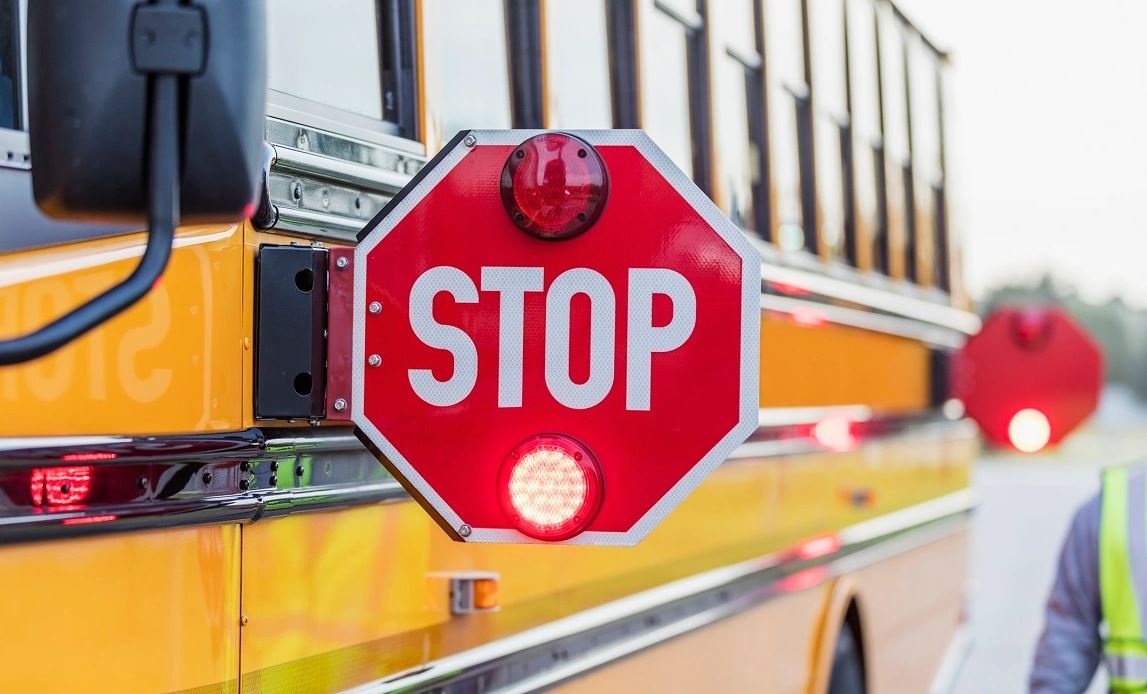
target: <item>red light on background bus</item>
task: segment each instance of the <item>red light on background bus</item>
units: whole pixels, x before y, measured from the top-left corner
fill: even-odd
[[[1029,408],[1018,411],[1010,420],[1008,428],[1008,434],[1011,444],[1019,451],[1025,453],[1037,453],[1047,446],[1051,438],[1051,429],[1049,420],[1044,413],[1036,409]]]
[[[504,206],[517,227],[536,237],[548,240],[561,240],[574,237],[586,231],[596,222],[604,207],[608,194],[608,176],[601,158],[591,145],[576,137],[562,133],[547,133],[531,138],[514,149],[504,166],[501,176],[501,194]]]
[[[39,468],[33,469],[30,478],[30,495],[34,506],[65,507],[78,505],[86,501],[91,491],[92,475],[92,468],[88,466],[73,467]]]
[[[498,481],[498,491],[503,510],[514,525],[524,534],[537,539],[555,541],[568,539],[582,532],[593,520],[601,506],[603,491],[600,469],[588,449],[568,437],[557,435],[543,435],[531,438],[513,450],[503,462]]]

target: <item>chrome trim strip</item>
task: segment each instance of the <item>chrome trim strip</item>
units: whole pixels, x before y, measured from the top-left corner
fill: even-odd
[[[766,261],[762,266],[762,280],[766,283],[772,282],[799,287],[815,294],[868,307],[894,315],[935,325],[969,335],[978,332],[982,322],[974,314],[949,306],[929,300],[908,296],[886,289],[865,286],[854,281],[836,278],[820,272],[785,267]],[[777,255],[765,241],[749,236],[766,258]]]
[[[919,320],[888,315],[868,310],[845,307],[819,301],[804,300],[769,294],[761,294],[760,303],[762,310],[796,316],[802,309],[819,312],[827,322],[916,340],[935,346],[954,349],[962,347],[967,337],[965,333]]]
[[[290,207],[277,205],[278,216],[274,229],[282,231],[294,232],[311,236],[318,236],[340,240],[353,243],[364,222],[351,218]]]
[[[967,489],[905,509],[877,535],[853,525],[840,533],[840,549],[820,557],[804,561],[792,551],[780,552],[669,583],[425,665],[400,674],[347,690],[347,694],[379,694],[386,692],[498,691],[519,693],[539,691],[748,609],[779,595],[813,587],[829,579],[939,540],[967,527],[967,519],[974,506],[974,497]],[[525,679],[515,679],[516,673],[529,673]]]
[[[292,148],[272,145],[275,155],[273,166],[301,176],[312,176],[367,189],[374,189],[387,192],[397,192],[409,182],[411,175],[374,166]]]
[[[309,429],[252,430],[212,435],[139,438],[97,436],[0,439],[0,544],[95,533],[218,522],[253,522],[269,516],[410,499],[405,489],[375,460],[349,428],[321,427]],[[953,420],[932,412],[890,416],[875,414],[863,406],[819,408],[781,408],[760,410],[758,430],[725,461],[833,453],[812,438],[810,428],[827,416],[846,416],[855,424],[860,447],[873,440],[911,437],[948,438],[975,436],[975,427],[967,420]],[[91,498],[83,508],[30,505],[27,493],[31,470],[91,466],[95,475],[124,475],[131,481],[111,485],[118,496]],[[885,532],[902,517],[895,514],[872,521],[875,533]],[[868,525],[860,523],[851,532],[861,532]],[[200,481],[209,472],[210,483]]]
[[[398,128],[390,123],[336,108],[329,105],[301,98],[284,92],[268,89],[266,106],[269,117],[313,128],[372,143],[421,157],[425,159],[425,148],[422,143],[400,137],[394,134]]]
[[[959,677],[975,645],[972,629],[966,624],[962,624],[953,636],[942,658],[941,663],[929,688],[930,694],[951,694],[955,689],[959,681]]]

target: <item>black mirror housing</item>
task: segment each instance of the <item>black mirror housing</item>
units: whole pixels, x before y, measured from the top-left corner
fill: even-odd
[[[56,218],[123,223],[148,222],[148,105],[149,75],[169,69],[180,75],[179,124],[180,173],[179,218],[184,224],[236,221],[250,216],[262,170],[266,77],[266,22],[264,0],[194,0],[190,5],[154,4],[132,0],[36,0],[28,4],[28,67],[30,138],[35,199],[45,213]],[[200,60],[181,66],[178,60],[196,51]]]

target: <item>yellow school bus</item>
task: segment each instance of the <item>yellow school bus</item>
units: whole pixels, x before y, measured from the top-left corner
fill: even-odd
[[[0,369],[0,604],[3,691],[214,692],[756,691],[846,694],[945,691],[967,645],[962,606],[976,433],[948,394],[947,359],[978,326],[960,286],[959,245],[949,226],[943,83],[948,58],[894,4],[881,0],[268,0],[266,162],[259,205],[243,223],[181,227],[164,278],[134,307],[48,356]],[[762,252],[760,428],[637,548],[467,545],[450,540],[337,418],[325,387],[323,257],[354,244],[355,234],[461,128],[643,128],[758,246]],[[48,220],[32,197],[28,102],[26,0],[0,0],[0,339],[31,331],[124,278],[144,251],[139,229]],[[274,262],[301,262],[285,290]]]

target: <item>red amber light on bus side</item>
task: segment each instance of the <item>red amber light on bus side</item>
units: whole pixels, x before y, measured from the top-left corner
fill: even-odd
[[[566,540],[579,534],[591,523],[599,511],[604,496],[601,472],[591,452],[584,446],[568,437],[560,435],[540,435],[527,440],[515,448],[504,460],[498,478],[498,494],[503,510],[514,526],[527,536],[546,541]]]
[[[1044,449],[1048,444],[1051,438],[1051,429],[1049,420],[1044,413],[1036,409],[1029,408],[1021,410],[1015,414],[1009,422],[1008,433],[1009,440],[1018,451],[1025,453],[1036,453]]]
[[[530,138],[512,151],[502,171],[500,184],[502,201],[513,222],[521,229],[538,238],[548,240],[565,240],[584,233],[596,222],[604,207],[608,196],[608,176],[603,162],[592,146],[579,138],[563,133],[546,133]]]

